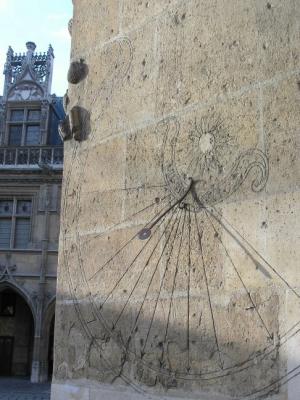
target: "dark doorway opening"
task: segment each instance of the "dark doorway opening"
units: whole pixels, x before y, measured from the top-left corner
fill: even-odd
[[[32,313],[24,298],[11,288],[6,288],[0,292],[0,376],[10,376],[29,377],[31,372],[33,337],[34,326]]]
[[[0,376],[9,376],[11,375],[11,371],[13,352],[13,345],[14,339],[13,337],[5,336],[1,336],[0,339]]]
[[[51,320],[49,336],[48,358],[48,377],[51,382],[53,372],[53,368],[54,350],[54,332],[55,320],[55,316],[53,316],[52,320]]]

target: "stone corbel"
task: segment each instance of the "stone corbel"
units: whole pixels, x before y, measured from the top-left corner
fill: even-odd
[[[64,120],[60,122],[59,127],[59,133],[63,141],[73,138],[77,141],[81,141],[85,139],[86,134],[88,126],[89,114],[85,109],[79,106],[74,106]]]

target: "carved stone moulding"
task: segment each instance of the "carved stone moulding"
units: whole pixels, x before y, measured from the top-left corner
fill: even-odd
[[[11,100],[19,101],[36,100],[43,98],[43,93],[41,88],[40,88],[36,85],[28,83],[23,83],[18,85],[17,85],[13,88],[11,90],[8,95],[8,99]]]
[[[87,129],[88,114],[85,109],[79,106],[74,106],[64,120],[60,122],[59,127],[59,133],[63,141],[68,140],[73,137],[76,141],[80,141],[84,140],[84,133]]]
[[[83,59],[80,59],[80,61],[75,61],[71,62],[68,72],[67,77],[69,83],[73,84],[77,84],[81,81],[87,76],[88,72],[88,68]]]
[[[68,89],[63,97],[63,106],[65,113],[67,113],[67,109],[70,101],[69,98],[68,93]]]
[[[58,128],[58,131],[61,138],[64,141],[72,138],[72,135],[70,127],[69,116],[66,116],[64,120],[60,121]]]
[[[68,30],[70,35],[72,36],[72,29],[73,23],[73,19],[71,18],[68,23]]]

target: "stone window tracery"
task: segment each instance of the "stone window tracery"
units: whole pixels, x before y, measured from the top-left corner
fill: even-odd
[[[37,145],[41,144],[41,133],[40,128],[41,110],[37,108],[38,109],[30,109],[25,108],[21,109],[11,109],[9,114],[8,131],[8,144],[15,146]]]
[[[0,200],[0,248],[10,249],[9,248],[27,249],[29,245],[30,239],[31,218],[32,206],[32,200],[13,197],[14,198]]]

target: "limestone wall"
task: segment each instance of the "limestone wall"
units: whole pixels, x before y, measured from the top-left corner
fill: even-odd
[[[79,83],[69,85],[68,113],[75,105],[80,107],[81,141],[71,140],[65,142],[65,160],[56,320],[55,361],[52,400],[78,399],[83,400],[161,398],[298,400],[300,391],[300,275],[299,271],[300,193],[299,121],[300,79],[300,4],[298,0],[84,0],[74,0],[74,15],[72,29],[72,61],[83,59],[87,68]]]

